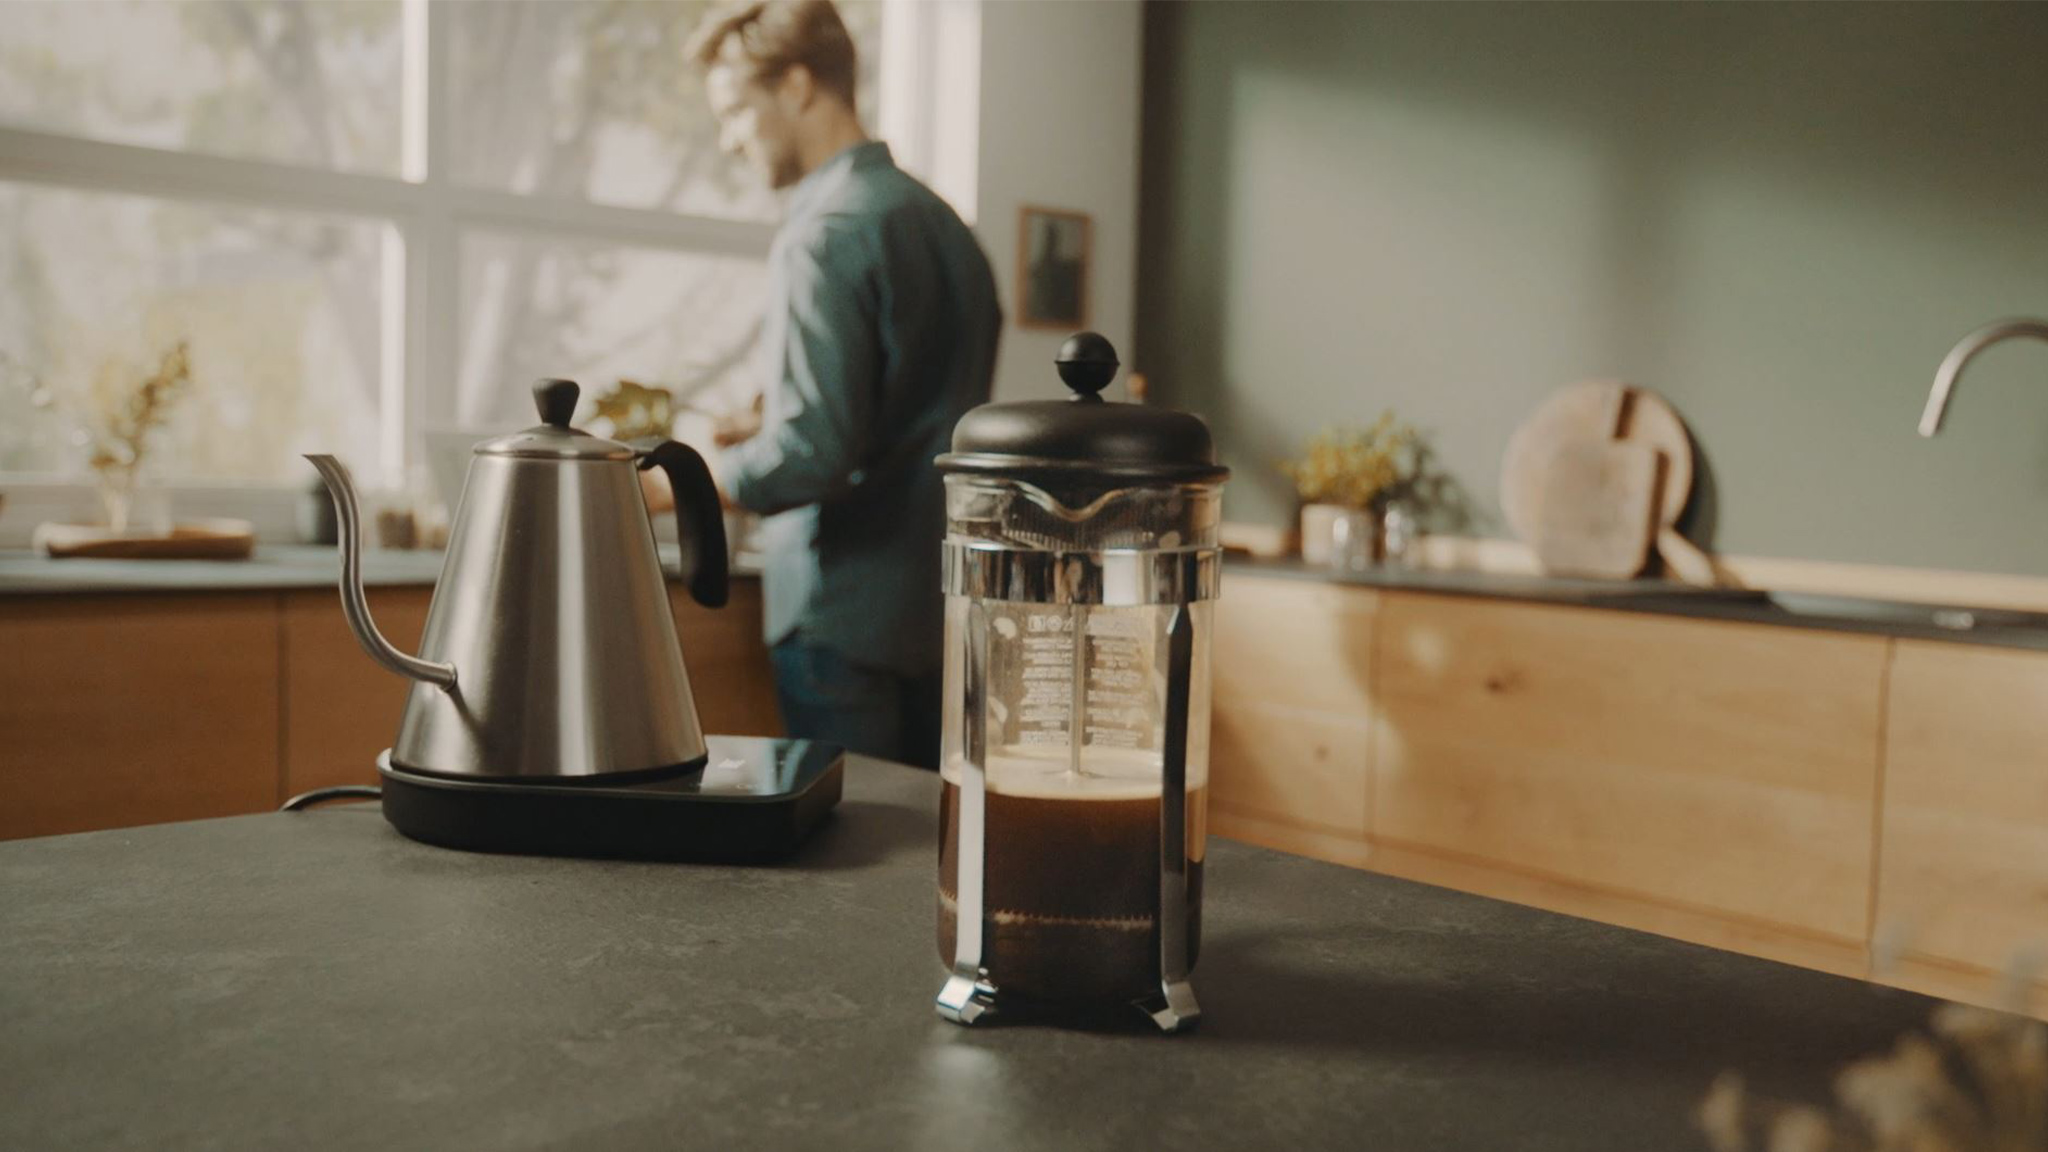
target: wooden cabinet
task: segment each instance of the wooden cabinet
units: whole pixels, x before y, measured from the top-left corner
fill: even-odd
[[[1212,827],[1218,834],[1345,863],[1363,863],[1368,825],[1368,777],[1372,707],[1369,686],[1379,594],[1371,590],[1297,579],[1232,576],[1214,614],[1210,748],[1210,802]]]
[[[377,784],[376,757],[393,744],[411,681],[377,666],[362,649],[349,628],[335,589],[290,590],[281,594],[286,795],[343,784]],[[374,621],[383,635],[404,652],[417,653],[432,593],[431,587],[379,587],[366,591]]]
[[[1534,877],[1814,935],[1858,948],[1867,935],[1876,798],[1879,716],[1887,641],[1881,638],[1574,608],[1405,594],[1387,596],[1380,615],[1372,837],[1377,843],[1438,853]]]
[[[18,596],[0,598],[0,827],[1,839],[263,811],[276,805],[279,792],[279,623],[274,598],[268,594]]]
[[[286,761],[289,793],[346,783],[376,784],[375,757],[393,743],[410,683],[376,665],[365,655],[349,630],[334,592],[307,590],[284,594]],[[700,717],[706,732],[759,735],[780,735],[772,675],[761,638],[761,592],[758,580],[736,580],[728,606],[713,612],[694,603],[680,586],[671,586],[671,601]],[[404,651],[416,652],[431,600],[431,588],[374,588],[368,592],[374,618],[383,634]]]
[[[2029,958],[2034,966],[2031,1010],[2048,1011],[2048,918],[2048,654],[1916,641],[1898,641],[1891,671],[1885,745],[1884,802],[1874,950],[1879,974],[1940,995],[2002,1000],[2004,975]]]
[[[2034,965],[2019,1006],[2046,1016],[2048,1011],[2048,653],[1395,590],[1379,591],[1232,573],[1216,616],[1211,776],[1213,824],[1219,835],[1980,1004],[2015,1004],[2007,972]]]
[[[334,589],[322,588],[275,592],[16,596],[0,599],[0,839],[265,811],[303,790],[349,783],[376,784],[375,757],[394,741],[409,684],[366,657],[349,631]],[[740,579],[725,609],[706,610],[672,587],[673,606],[702,723],[709,733],[780,735],[781,729],[768,654],[760,638],[762,605],[759,580]],[[367,593],[378,628],[398,647],[416,651],[432,593],[427,587],[383,587]]]
[[[758,579],[734,579],[728,604],[714,611],[697,604],[682,585],[670,585],[670,597],[690,683],[704,731],[709,734],[780,736],[783,732],[768,652],[762,637],[764,606],[762,584]]]
[[[1884,638],[1231,574],[1217,612],[1211,772],[1213,824],[1219,835],[1840,973],[1866,974],[1878,806],[1883,688],[1890,642]]]

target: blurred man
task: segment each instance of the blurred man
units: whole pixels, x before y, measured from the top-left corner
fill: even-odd
[[[939,196],[896,167],[886,144],[869,140],[857,116],[855,48],[835,7],[825,0],[772,0],[714,12],[691,41],[725,150],[746,158],[776,189],[789,189],[786,217],[772,245],[762,353],[768,377],[760,433],[727,449],[713,466],[732,503],[766,515],[759,541],[765,560],[766,625],[785,722],[792,736],[828,740],[858,752],[937,767],[943,607],[939,584],[944,512],[941,480],[932,464],[962,413],[988,399],[1001,318],[990,266],[968,227]]]

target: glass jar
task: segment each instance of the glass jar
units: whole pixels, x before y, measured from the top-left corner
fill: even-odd
[[[1398,568],[1408,568],[1416,566],[1420,535],[1417,511],[1405,501],[1393,500],[1388,503],[1382,513],[1381,538],[1383,557],[1386,564]]]

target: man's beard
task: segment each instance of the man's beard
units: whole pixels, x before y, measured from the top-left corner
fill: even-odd
[[[792,186],[799,182],[804,175],[799,158],[794,149],[774,156],[769,160],[769,184],[771,189],[779,191]]]

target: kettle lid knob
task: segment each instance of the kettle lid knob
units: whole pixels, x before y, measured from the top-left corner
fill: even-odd
[[[574,414],[580,394],[579,386],[573,380],[557,378],[542,378],[534,384],[532,390],[536,406],[543,424],[559,428],[567,428]]]
[[[477,455],[517,457],[531,459],[633,461],[637,455],[635,449],[627,445],[600,438],[570,426],[580,395],[580,388],[574,380],[544,377],[532,384],[532,395],[542,421],[539,425],[480,443],[473,449]]]

